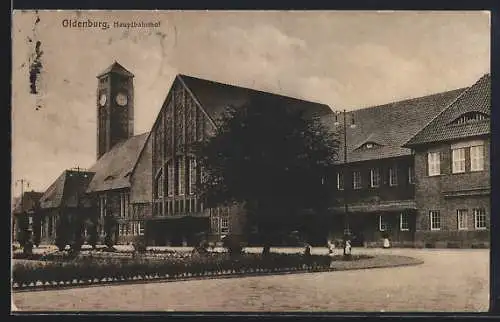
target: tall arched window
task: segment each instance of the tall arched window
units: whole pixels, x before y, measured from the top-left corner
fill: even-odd
[[[196,183],[196,159],[192,157],[189,157],[188,166],[188,194],[192,195],[195,191]]]
[[[164,171],[160,170],[156,177],[155,182],[155,197],[158,198],[162,198],[163,196],[163,172]]]
[[[173,196],[174,194],[175,179],[174,174],[174,165],[172,160],[169,160],[167,163],[167,172],[168,178],[167,182],[168,182],[167,190],[168,196]]]
[[[185,195],[185,160],[184,156],[179,156],[176,161],[177,177],[178,195],[181,195],[179,196]]]

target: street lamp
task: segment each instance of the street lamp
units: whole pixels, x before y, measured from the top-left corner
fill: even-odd
[[[343,114],[342,126],[343,134],[343,143],[344,148],[343,152],[343,177],[345,183],[347,164],[348,160],[347,155],[347,111],[343,110],[342,112],[335,112],[335,121],[334,125],[339,127],[340,123],[339,118],[339,114]],[[348,211],[347,190],[345,186],[343,188],[344,199],[343,197],[344,203],[345,219],[344,236],[347,237],[344,243],[343,251],[345,256],[347,253],[347,243],[349,231],[349,220]],[[356,126],[354,115],[351,114],[350,128],[354,129]]]

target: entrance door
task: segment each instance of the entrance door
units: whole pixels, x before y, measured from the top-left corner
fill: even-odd
[[[355,214],[350,214],[348,219],[349,221],[349,226],[351,234],[351,245],[354,247],[360,247],[364,246],[365,238],[364,233],[365,231],[366,223],[363,219],[362,216]]]

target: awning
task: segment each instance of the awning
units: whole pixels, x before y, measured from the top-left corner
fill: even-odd
[[[399,200],[397,201],[391,201],[372,203],[366,203],[348,204],[348,212],[351,213],[357,212],[364,213],[369,213],[390,212],[414,210],[418,209],[414,200]],[[335,213],[345,213],[345,209],[343,205],[329,208],[329,210]]]

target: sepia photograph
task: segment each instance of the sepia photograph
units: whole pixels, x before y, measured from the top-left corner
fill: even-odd
[[[490,11],[413,11],[47,10],[12,10],[11,187],[11,314],[45,312],[295,312],[486,312],[490,309],[491,137]]]

